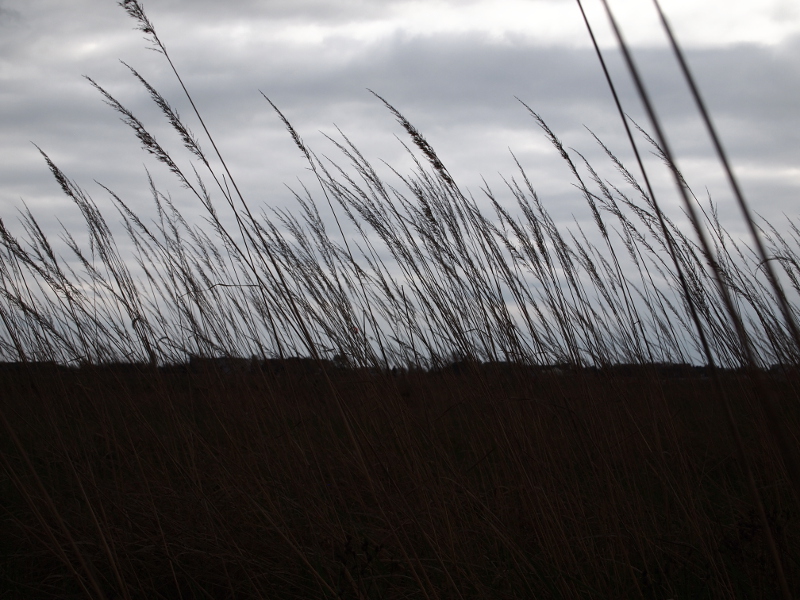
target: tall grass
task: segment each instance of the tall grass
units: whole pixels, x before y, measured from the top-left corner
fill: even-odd
[[[13,363],[1,376],[9,391],[3,403],[4,530],[8,533],[3,575],[8,592],[50,595],[201,597],[697,597],[788,596],[800,589],[797,536],[797,295],[800,291],[800,228],[787,216],[787,231],[744,213],[756,240],[751,246],[723,229],[715,203],[698,201],[680,174],[654,112],[650,113],[656,139],[622,117],[635,150],[643,140],[675,175],[695,237],[663,214],[639,160],[644,184],[600,139],[596,140],[627,186],[614,185],[577,152],[569,152],[538,113],[521,104],[563,159],[592,216],[596,233],[557,225],[521,165],[502,193],[485,186],[481,202],[461,189],[425,137],[387,99],[374,95],[406,131],[415,168],[390,185],[342,132],[332,142],[343,162],[320,159],[268,97],[319,185],[296,191],[297,211],[256,207],[244,197],[154,27],[136,0],[120,3],[173,69],[203,131],[202,144],[169,103],[137,70],[130,68],[199,167],[187,171],[122,103],[94,80],[89,81],[153,155],[204,208],[206,227],[188,221],[150,178],[155,218],[147,222],[116,190],[106,189],[128,236],[121,245],[94,200],[40,151],[56,181],[84,216],[88,244],[62,231],[70,256],[60,256],[30,210],[21,213],[21,237],[0,221],[1,359]],[[664,366],[703,363],[708,380],[697,370]]]
[[[80,246],[69,231],[61,234],[72,256],[59,257],[32,213],[22,213],[23,237],[17,236],[4,224],[0,230],[4,255],[1,355],[5,360],[53,361],[70,364],[127,361],[167,364],[185,361],[189,355],[272,356],[345,354],[358,365],[438,365],[456,355],[472,359],[584,365],[656,362],[707,362],[690,313],[696,310],[717,364],[729,367],[745,363],[744,350],[726,308],[723,289],[741,316],[759,367],[796,362],[797,348],[780,310],[779,296],[765,276],[767,264],[778,263],[794,294],[798,293],[797,224],[787,217],[788,237],[763,219],[756,224],[773,259],[765,262],[755,250],[723,229],[715,205],[690,198],[708,238],[713,264],[689,234],[662,214],[651,194],[599,139],[611,166],[622,173],[628,189],[613,186],[577,153],[568,153],[557,136],[533,110],[524,107],[564,159],[593,217],[597,232],[558,227],[521,166],[502,191],[485,188],[481,202],[462,191],[422,135],[387,101],[385,106],[407,131],[418,169],[410,174],[396,174],[404,188],[391,187],[345,137],[331,141],[347,163],[341,166],[319,159],[279,113],[319,182],[319,189],[296,191],[298,211],[276,211],[267,206],[250,207],[224,163],[209,156],[168,102],[137,72],[131,69],[206,173],[184,170],[123,104],[89,80],[132,129],[146,150],[168,168],[205,210],[208,227],[186,222],[166,192],[150,186],[156,218],[150,221],[135,213],[116,190],[108,190],[129,238],[120,246],[94,200],[42,153],[55,178],[86,219],[88,242]],[[133,256],[123,255],[119,246],[134,250]],[[719,288],[712,263],[725,285]],[[664,150],[646,137],[660,156]]]

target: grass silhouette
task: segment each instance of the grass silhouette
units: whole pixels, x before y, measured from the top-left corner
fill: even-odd
[[[89,248],[62,232],[71,257],[60,257],[30,210],[22,214],[22,239],[0,222],[0,332],[3,439],[2,591],[11,597],[528,598],[790,597],[800,590],[798,530],[798,335],[793,294],[800,292],[797,225],[788,218],[789,235],[749,213],[677,42],[661,17],[752,233],[752,246],[722,228],[715,204],[701,205],[682,177],[623,38],[618,39],[651,120],[653,137],[629,121],[608,78],[637,161],[638,177],[597,139],[628,188],[615,187],[578,153],[568,151],[538,113],[522,104],[565,162],[594,219],[597,233],[564,230],[550,216],[523,169],[504,181],[515,206],[505,206],[488,186],[483,190],[493,215],[460,187],[424,136],[388,100],[374,94],[406,131],[416,170],[398,176],[402,190],[385,182],[343,132],[331,141],[344,159],[343,166],[317,156],[268,97],[320,187],[295,193],[298,211],[266,211],[245,199],[163,43],[138,1],[119,2],[172,68],[203,132],[197,137],[169,103],[136,69],[130,68],[200,168],[186,171],[125,106],[91,78],[90,82],[153,155],[204,208],[207,228],[191,223],[150,179],[157,218],[148,224],[109,188],[134,256],[124,256],[96,202],[40,151],[55,179],[85,217]],[[638,154],[643,140],[674,175],[694,235],[688,235],[662,212]]]

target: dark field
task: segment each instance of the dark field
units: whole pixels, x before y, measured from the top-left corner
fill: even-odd
[[[774,567],[712,385],[700,371],[671,369],[557,370],[486,364],[462,364],[437,372],[383,373],[296,361],[284,368],[179,367],[155,369],[144,366],[72,369],[20,365],[0,370],[3,408],[17,439],[2,436],[2,597],[79,597],[85,594],[137,598],[768,598],[779,597]],[[800,593],[800,514],[753,394],[752,375],[725,371],[722,376],[794,594]],[[766,384],[781,400],[781,417],[789,431],[800,431],[797,374],[766,374]]]

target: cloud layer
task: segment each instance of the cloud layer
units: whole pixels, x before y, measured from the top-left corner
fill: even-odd
[[[516,97],[539,113],[566,144],[584,153],[605,177],[615,175],[583,126],[590,128],[626,161],[630,157],[611,99],[573,1],[486,3],[380,1],[323,2],[318,0],[230,3],[153,0],[145,6],[242,187],[253,201],[270,207],[292,204],[286,185],[310,181],[301,156],[259,91],[275,102],[314,151],[340,160],[325,134],[337,137],[336,125],[373,161],[384,160],[402,171],[411,164],[399,140],[404,134],[369,88],[396,106],[428,139],[461,185],[479,197],[483,179],[494,188],[503,187],[499,173],[514,175],[513,151],[559,219],[570,220],[581,204],[568,173]],[[0,218],[11,220],[22,199],[51,226],[59,219],[69,226],[76,219],[31,142],[45,150],[66,173],[102,201],[95,178],[147,212],[145,166],[183,202],[178,184],[139,149],[136,140],[81,75],[89,75],[141,118],[166,145],[185,155],[142,89],[118,58],[133,66],[189,118],[191,110],[162,56],[148,51],[146,41],[119,7],[101,0],[62,2],[34,0],[23,5],[0,3]],[[800,15],[791,2],[776,2],[749,14],[746,3],[725,3],[726,9],[712,16],[699,14],[693,3],[666,3],[735,165],[754,207],[771,219],[795,213],[800,181],[800,66],[795,59],[800,49]],[[688,96],[650,13],[634,14],[621,7],[621,17],[689,182],[703,198],[705,187],[727,209],[728,196]],[[590,11],[630,115],[648,127],[596,5]],[[663,178],[668,203],[674,197]],[[187,119],[197,134],[200,126]]]

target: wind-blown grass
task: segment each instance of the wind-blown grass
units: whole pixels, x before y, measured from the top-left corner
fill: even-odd
[[[505,206],[493,189],[482,190],[495,214],[482,213],[477,201],[460,190],[424,139],[395,109],[388,105],[433,168],[399,176],[406,190],[389,187],[347,138],[334,142],[356,175],[317,158],[286,123],[319,180],[322,202],[358,233],[350,239],[326,222],[311,191],[296,193],[299,213],[265,210],[256,215],[224,185],[222,176],[210,170],[223,203],[234,210],[233,232],[223,221],[207,187],[199,176],[187,176],[121,104],[107,95],[146,146],[206,208],[210,231],[185,221],[167,194],[151,186],[157,219],[146,224],[114,190],[107,190],[121,217],[138,267],[135,277],[95,202],[42,153],[64,192],[79,207],[88,227],[89,249],[81,248],[68,231],[61,234],[74,257],[59,258],[31,212],[21,214],[26,236],[20,240],[3,224],[3,336],[0,343],[3,359],[68,363],[132,361],[167,364],[185,361],[189,355],[279,356],[344,353],[359,365],[437,365],[455,355],[480,360],[596,365],[637,362],[696,362],[702,355],[678,278],[681,271],[718,363],[729,367],[743,363],[742,350],[701,249],[665,216],[666,238],[659,225],[658,210],[624,165],[604,146],[610,160],[630,184],[629,191],[611,186],[578,154],[585,176],[538,114],[530,114],[567,162],[587,203],[600,236],[599,247],[578,224],[577,232],[561,229],[550,216],[523,170],[505,182],[516,207]],[[798,354],[754,250],[722,229],[715,206],[699,204],[726,288],[735,301],[761,367],[795,362]],[[794,290],[798,292],[798,225],[788,217],[789,237],[762,220],[759,229]],[[670,262],[667,238],[674,247],[680,271]],[[173,115],[162,97],[156,96],[168,115]]]
[[[390,104],[378,96],[407,132],[419,156],[415,173],[396,174],[404,188],[391,187],[345,136],[331,141],[346,161],[345,168],[317,157],[278,111],[319,182],[319,191],[297,191],[298,212],[249,207],[226,167],[217,173],[196,138],[168,102],[137,71],[131,69],[206,173],[186,173],[134,115],[93,80],[89,80],[130,127],[148,152],[169,169],[206,210],[207,229],[185,220],[166,193],[150,185],[157,219],[148,223],[135,213],[116,190],[107,190],[122,219],[134,256],[123,256],[95,201],[41,152],[64,193],[75,202],[86,222],[89,240],[82,248],[66,230],[62,236],[73,256],[59,258],[31,212],[21,215],[25,234],[20,240],[4,224],[0,230],[4,255],[1,355],[6,361],[23,359],[77,364],[128,361],[167,364],[185,361],[189,355],[273,356],[346,354],[356,365],[440,365],[455,355],[469,359],[585,365],[706,361],[690,310],[695,309],[717,364],[729,367],[744,363],[742,344],[725,307],[724,289],[740,314],[759,366],[796,362],[797,350],[766,275],[766,264],[753,249],[724,230],[714,205],[691,200],[700,214],[724,288],[719,287],[704,250],[663,214],[631,172],[598,140],[612,165],[628,184],[627,190],[610,184],[579,153],[568,154],[558,137],[534,111],[525,107],[567,164],[594,220],[597,232],[563,229],[551,218],[521,166],[502,193],[485,187],[481,203],[461,190],[423,136]],[[763,220],[757,223],[769,252],[798,293],[797,224],[787,217],[788,237]],[[659,146],[644,134],[656,152],[670,165]]]
[[[397,108],[375,94],[406,132],[416,169],[389,184],[343,133],[331,141],[343,162],[320,159],[268,98],[314,175],[319,188],[296,190],[297,212],[254,206],[244,197],[153,26],[136,0],[120,3],[168,62],[190,101],[211,153],[160,93],[129,66],[199,167],[187,172],[124,105],[95,81],[88,79],[151,153],[205,209],[206,227],[188,221],[150,178],[155,220],[145,221],[116,190],[106,189],[128,236],[120,245],[94,200],[41,151],[49,170],[86,220],[88,245],[62,231],[70,256],[60,256],[30,210],[21,213],[21,237],[0,221],[0,358],[17,365],[6,374],[3,456],[7,532],[27,551],[6,550],[8,589],[19,592],[41,575],[38,593],[178,597],[586,597],[737,597],[799,590],[795,465],[797,421],[797,295],[800,291],[800,228],[787,216],[787,234],[764,220],[749,221],[762,240],[751,246],[724,230],[714,203],[700,204],[684,181],[663,138],[633,127],[677,178],[699,242],[663,214],[652,192],[597,138],[598,143],[627,186],[614,185],[577,152],[569,152],[537,112],[521,104],[566,163],[597,229],[564,228],[551,217],[521,165],[501,193],[486,186],[480,202],[460,188],[435,150]],[[704,363],[710,380],[694,370],[662,366]],[[757,408],[766,395],[776,398],[763,415]],[[753,424],[741,434],[735,424],[745,417]],[[782,291],[772,263],[790,287]]]

